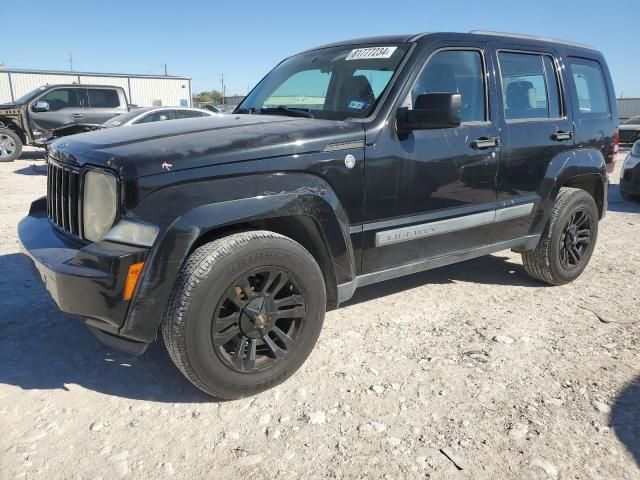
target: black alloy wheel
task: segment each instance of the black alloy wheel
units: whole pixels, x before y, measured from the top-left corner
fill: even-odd
[[[217,355],[230,368],[238,372],[249,373],[269,367],[283,360],[294,346],[305,325],[306,303],[300,283],[291,272],[281,268],[271,267],[261,267],[244,274],[231,283],[215,310],[212,332],[212,341]]]
[[[591,249],[593,220],[589,211],[585,208],[579,208],[572,213],[565,225],[560,240],[560,262],[563,268],[570,270],[581,267],[587,252]]]

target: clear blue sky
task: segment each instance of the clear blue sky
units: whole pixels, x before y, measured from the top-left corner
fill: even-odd
[[[517,32],[559,37],[590,44],[604,52],[613,75],[617,94],[640,97],[640,42],[638,34],[640,19],[640,0],[597,1],[593,0],[532,0],[525,2],[518,0],[427,0],[379,1],[319,0],[313,1],[241,0],[232,2],[220,0],[0,0],[0,59],[7,68],[69,69],[68,54],[72,52],[74,69],[80,71],[139,73],[161,73],[166,62],[170,74],[192,76],[194,92],[220,87],[220,74],[224,72],[228,94],[243,94],[282,58],[307,48],[341,39],[380,34],[432,31],[465,31],[476,29]]]

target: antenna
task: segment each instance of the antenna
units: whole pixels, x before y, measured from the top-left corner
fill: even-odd
[[[72,52],[69,52],[69,57],[70,71],[73,71],[73,65]]]

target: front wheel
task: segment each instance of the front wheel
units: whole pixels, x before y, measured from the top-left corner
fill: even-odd
[[[326,303],[325,285],[321,270],[309,252],[290,238],[269,231],[251,231],[231,235],[201,246],[190,255],[180,273],[162,325],[163,338],[173,362],[194,385],[213,396],[225,399],[233,399],[255,394],[279,384],[291,376],[304,362],[313,348],[320,333],[324,318]]]
[[[12,162],[20,156],[22,149],[22,142],[18,134],[7,128],[0,128],[0,162]]]
[[[597,239],[599,213],[593,197],[584,190],[574,188],[562,187],[559,193],[552,210],[551,217],[535,250],[521,254],[525,270],[531,277],[552,285],[562,285],[573,281],[584,271],[592,255]]]

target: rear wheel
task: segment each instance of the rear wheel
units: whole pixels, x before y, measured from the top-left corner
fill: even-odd
[[[592,255],[597,240],[599,215],[594,199],[584,190],[564,187],[560,190],[552,211],[551,217],[535,250],[521,254],[525,270],[532,278],[554,285],[560,285],[568,283],[576,279],[585,269]]]
[[[230,399],[252,395],[281,383],[293,374],[308,357],[321,331],[326,303],[324,280],[319,267],[307,250],[289,238],[268,231],[253,231],[231,235],[199,247],[188,259],[180,274],[162,325],[163,337],[172,360],[187,378],[199,388],[216,397]]]
[[[0,162],[12,162],[20,156],[22,149],[22,142],[19,136],[13,131],[7,128],[0,128]]]

